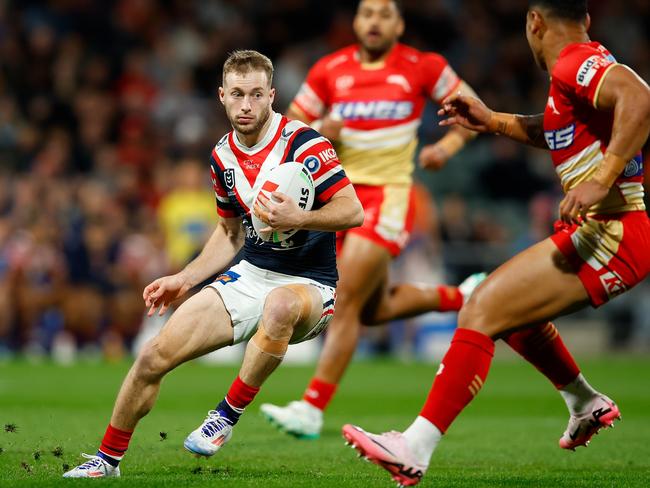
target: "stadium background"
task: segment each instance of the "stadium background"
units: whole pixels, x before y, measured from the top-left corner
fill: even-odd
[[[270,56],[275,64],[276,110],[284,112],[311,64],[322,55],[355,41],[350,27],[355,2],[230,0],[190,1],[124,0],[120,1],[56,0],[5,2],[0,6],[0,304],[0,358],[22,353],[36,359],[54,351],[60,360],[70,360],[78,351],[114,359],[127,355],[143,323],[142,287],[153,278],[180,269],[199,249],[216,222],[206,159],[215,141],[230,128],[215,97],[223,60],[233,48],[255,48]],[[497,137],[480,137],[438,173],[417,172],[420,210],[412,245],[395,266],[394,279],[457,283],[472,271],[492,269],[515,252],[549,234],[560,194],[548,155]],[[471,1],[404,1],[407,29],[403,41],[421,49],[441,52],[492,108],[534,114],[544,106],[547,86],[545,75],[535,67],[524,37],[525,0]],[[592,36],[650,80],[650,3],[640,0],[592,3]],[[595,315],[589,311],[565,321],[567,329],[588,322],[590,345],[647,351],[650,346],[650,287],[647,282]],[[453,326],[453,317],[433,317],[367,332],[361,352],[428,356],[421,344],[429,325]],[[420,133],[422,143],[432,142],[440,135],[433,107],[428,107]]]

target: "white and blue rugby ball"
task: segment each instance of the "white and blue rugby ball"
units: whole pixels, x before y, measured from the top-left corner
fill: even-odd
[[[302,163],[294,162],[285,162],[271,169],[264,178],[255,197],[254,202],[258,200],[260,194],[264,194],[266,198],[275,201],[270,194],[275,191],[285,194],[293,199],[303,211],[311,211],[314,201],[315,193],[314,182],[310,172]],[[286,240],[296,233],[299,229],[290,229],[282,231],[261,231],[269,226],[256,216],[251,207],[251,219],[253,227],[260,238],[265,241],[278,243]]]

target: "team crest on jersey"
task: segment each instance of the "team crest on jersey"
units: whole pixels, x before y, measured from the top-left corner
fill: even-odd
[[[344,75],[339,77],[338,77],[335,82],[336,89],[342,91],[349,90],[354,84],[354,77],[350,75]]]
[[[235,174],[234,169],[230,168],[224,170],[224,181],[225,185],[228,190],[233,190],[235,186]]]

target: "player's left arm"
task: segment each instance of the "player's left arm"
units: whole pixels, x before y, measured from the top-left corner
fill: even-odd
[[[592,178],[578,185],[567,193],[560,205],[560,217],[567,222],[578,222],[579,216],[586,217],[586,212],[591,206],[605,198],[629,161],[640,151],[650,132],[650,88],[635,72],[623,65],[613,65],[605,74],[594,97],[594,105],[598,110],[614,112],[611,138],[601,165]]]

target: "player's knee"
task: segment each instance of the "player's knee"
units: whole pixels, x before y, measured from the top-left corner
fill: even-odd
[[[154,381],[159,379],[173,368],[172,360],[170,354],[165,354],[163,349],[155,338],[145,345],[139,354],[135,364],[135,371],[138,377],[146,381]]]
[[[263,318],[264,327],[268,335],[273,339],[277,339],[291,336],[294,328],[299,322],[304,305],[300,296],[294,291],[290,289],[281,287],[271,291],[268,295],[264,305]]]

